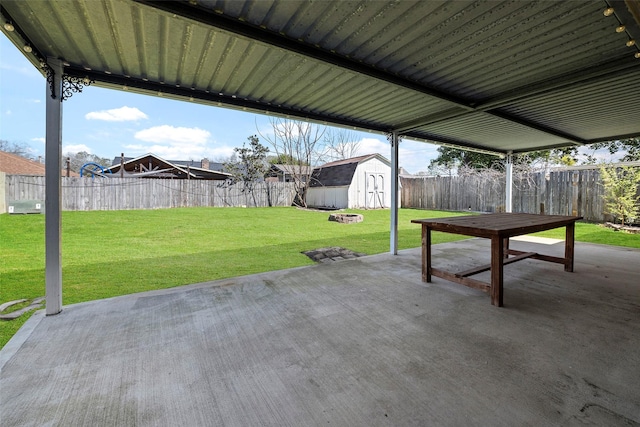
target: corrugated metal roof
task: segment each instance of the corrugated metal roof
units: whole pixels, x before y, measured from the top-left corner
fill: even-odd
[[[47,57],[63,58],[67,75],[93,79],[97,85],[153,94],[184,100],[384,132],[398,131],[409,137],[500,152],[516,152],[570,144],[578,144],[640,134],[640,62],[638,45],[626,46],[628,39],[640,40],[640,26],[627,7],[638,7],[638,0],[492,1],[304,1],[288,0],[178,1],[116,0],[41,1],[3,1],[0,11],[16,28],[6,35],[19,47],[28,42],[34,52],[25,54],[36,66]],[[611,5],[615,12],[608,17],[602,12]]]

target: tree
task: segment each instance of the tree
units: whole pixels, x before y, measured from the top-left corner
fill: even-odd
[[[88,163],[94,163],[103,167],[107,167],[111,166],[111,159],[105,158],[89,153],[85,151],[75,153],[69,152],[64,154],[63,159],[63,169],[66,168],[66,164],[67,158],[69,158],[70,166],[70,170],[79,173],[82,166]]]
[[[305,162],[290,156],[286,154],[282,154],[275,156],[267,156],[267,160],[270,164],[293,165],[301,164],[305,164]],[[310,166],[307,163],[306,166]]]
[[[17,155],[28,159],[32,159],[34,157],[30,153],[29,147],[25,143],[20,143],[10,142],[6,140],[0,140],[0,151],[1,151]]]
[[[624,167],[606,166],[602,165],[600,170],[605,191],[604,195],[606,212],[614,216],[614,219],[620,219],[623,226],[631,220],[634,220],[640,216],[640,195],[638,195],[638,188],[640,185],[640,168]]]
[[[243,182],[243,190],[252,196],[256,206],[257,204],[255,197],[254,188],[255,183],[264,180],[264,176],[268,169],[268,165],[266,158],[268,152],[268,148],[259,143],[259,139],[255,134],[247,138],[249,142],[249,147],[244,142],[242,148],[238,147],[234,148],[234,152],[238,159],[238,161],[223,164],[226,171],[232,174],[231,183]]]
[[[593,150],[602,149],[607,149],[611,155],[623,151],[627,152],[621,159],[621,161],[640,161],[640,137],[634,137],[632,138],[596,143],[589,145]],[[595,160],[592,156],[591,160],[595,163]]]
[[[356,140],[356,136],[351,132],[344,129],[328,129],[324,135],[324,142],[325,154],[328,158],[328,160],[332,161],[348,159],[356,156],[360,148],[360,142]]]
[[[437,169],[439,167],[451,170],[455,168],[487,169],[495,167],[503,161],[497,156],[459,149],[443,146],[437,148],[438,153],[438,157],[430,161],[430,169]]]
[[[443,169],[448,170],[450,175],[454,169],[459,170],[478,170],[493,169],[504,170],[504,160],[494,155],[475,152],[449,147],[442,146],[438,148],[438,158],[431,160],[429,171],[438,171],[438,174],[442,174]],[[577,147],[567,147],[553,150],[543,150],[520,154],[514,157],[514,162],[519,170],[524,170],[529,171],[536,168],[541,162],[540,167],[545,169],[552,165],[564,165],[569,166],[573,165],[577,162],[578,152]]]
[[[293,166],[291,176],[295,186],[296,195],[294,203],[306,208],[306,191],[311,178],[311,169],[308,165],[314,165],[322,158],[323,148],[322,142],[326,128],[305,122],[275,118],[270,120],[273,131],[273,136],[261,135],[273,148],[277,158],[282,158],[292,162],[288,164]]]

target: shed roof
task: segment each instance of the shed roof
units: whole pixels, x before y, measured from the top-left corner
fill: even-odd
[[[310,187],[326,187],[347,186],[351,184],[355,172],[359,164],[363,163],[372,159],[376,158],[389,166],[389,161],[378,153],[330,162],[315,168],[311,176]]]
[[[54,57],[64,61],[66,89],[81,88],[85,78],[96,85],[245,110],[383,132],[399,132],[407,137],[501,153],[529,151],[640,135],[640,47],[629,40],[640,40],[640,0],[586,0],[540,1],[487,0],[472,1],[440,0],[359,1],[253,0],[216,1],[86,0],[52,2],[27,0],[1,2],[0,11],[5,21],[12,24],[1,29],[18,46],[36,67]]]

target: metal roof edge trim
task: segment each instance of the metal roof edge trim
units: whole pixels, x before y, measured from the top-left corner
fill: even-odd
[[[235,97],[205,92],[189,88],[180,87],[111,74],[105,74],[94,71],[89,71],[77,66],[65,67],[65,75],[82,78],[87,77],[93,81],[92,86],[96,86],[116,90],[125,90],[152,96],[160,96],[187,102],[196,102],[206,105],[231,108],[249,112],[281,116],[285,118],[296,118],[325,125],[330,123],[351,129],[386,133],[392,131],[385,127],[369,123],[359,123],[344,119],[326,116],[306,111],[299,111]]]

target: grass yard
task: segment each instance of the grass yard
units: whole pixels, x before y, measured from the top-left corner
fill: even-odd
[[[340,246],[359,252],[374,254],[389,251],[389,210],[349,211],[365,215],[363,223],[345,224],[327,221],[329,212],[306,211],[293,208],[185,208],[143,211],[62,212],[63,305],[150,290],[313,264],[302,252],[328,246]],[[0,303],[20,299],[31,299],[44,295],[44,215],[0,215]],[[420,247],[420,225],[410,223],[410,219],[460,215],[464,213],[401,209],[399,213],[398,236],[399,249]],[[577,223],[575,240],[640,248],[640,236],[616,232],[593,224]],[[0,321],[0,347],[4,346],[30,315],[11,321]],[[433,232],[433,243],[457,240],[464,237]],[[538,234],[548,237],[564,238],[564,228]]]
[[[363,223],[345,224],[328,221],[329,212],[306,211],[294,208],[186,208],[178,209],[123,211],[62,212],[63,305],[133,293],[274,270],[309,265],[314,262],[300,252],[328,246],[340,246],[369,255],[389,251],[389,210],[353,211],[364,215]],[[20,299],[32,299],[45,294],[44,254],[44,215],[0,215],[0,222],[0,303]],[[420,246],[420,225],[410,224],[410,219],[454,215],[456,213],[409,210],[400,210],[399,215],[398,248],[403,249]],[[0,348],[10,339],[29,316],[25,315],[13,321],[0,321]],[[434,234],[433,239],[438,242],[451,241],[462,237],[445,234]]]

